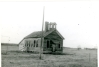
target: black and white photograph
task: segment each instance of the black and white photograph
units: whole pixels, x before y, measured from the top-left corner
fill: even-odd
[[[98,54],[99,36],[99,24],[98,26],[99,20],[99,1],[53,1],[11,1],[5,2],[7,1],[3,2],[0,2],[0,15],[1,35],[1,67],[98,67]]]

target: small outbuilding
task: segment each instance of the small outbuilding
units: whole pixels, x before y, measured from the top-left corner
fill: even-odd
[[[60,34],[56,28],[56,23],[53,23],[45,22],[45,31],[43,31],[43,40],[42,37],[42,31],[37,31],[30,34],[24,38],[23,39],[19,44],[19,50],[22,51],[30,51],[33,52],[31,51],[35,52],[39,52],[42,47],[43,49],[43,53],[50,53],[55,52],[62,53],[63,49],[63,43],[64,37]],[[43,41],[43,45],[41,44]]]

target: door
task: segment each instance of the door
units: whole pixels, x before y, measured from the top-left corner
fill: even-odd
[[[52,44],[52,52],[55,52],[56,50],[56,45],[54,44]]]

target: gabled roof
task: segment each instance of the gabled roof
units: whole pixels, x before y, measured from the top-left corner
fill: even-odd
[[[22,41],[18,43],[20,44],[24,39],[31,38],[41,38],[42,36],[42,31],[38,31],[34,32],[28,35],[21,40]],[[54,31],[56,31],[57,34],[63,39],[65,38],[59,33],[57,29],[53,29],[47,32],[43,31],[43,36],[45,37]]]
[[[28,38],[41,38],[42,36],[42,31],[38,31],[34,32],[25,37],[25,39]],[[59,36],[63,39],[65,38],[55,29],[53,29],[47,32],[43,31],[43,36],[45,37],[54,31],[56,31]]]

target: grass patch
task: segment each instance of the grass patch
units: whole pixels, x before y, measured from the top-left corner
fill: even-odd
[[[97,67],[97,51],[95,50],[83,50],[81,49],[82,50],[72,49],[67,48],[69,49],[64,49],[64,52],[62,53],[56,53],[46,54],[42,54],[42,60],[39,59],[40,55],[39,53],[31,52],[24,52],[18,51],[17,47],[12,47],[14,48],[9,47],[9,50],[8,50],[6,55],[6,48],[5,50],[3,49],[1,50],[2,54],[1,52],[2,56],[2,67]],[[89,52],[90,54],[90,62],[89,59]],[[7,47],[2,47],[5,48]]]

